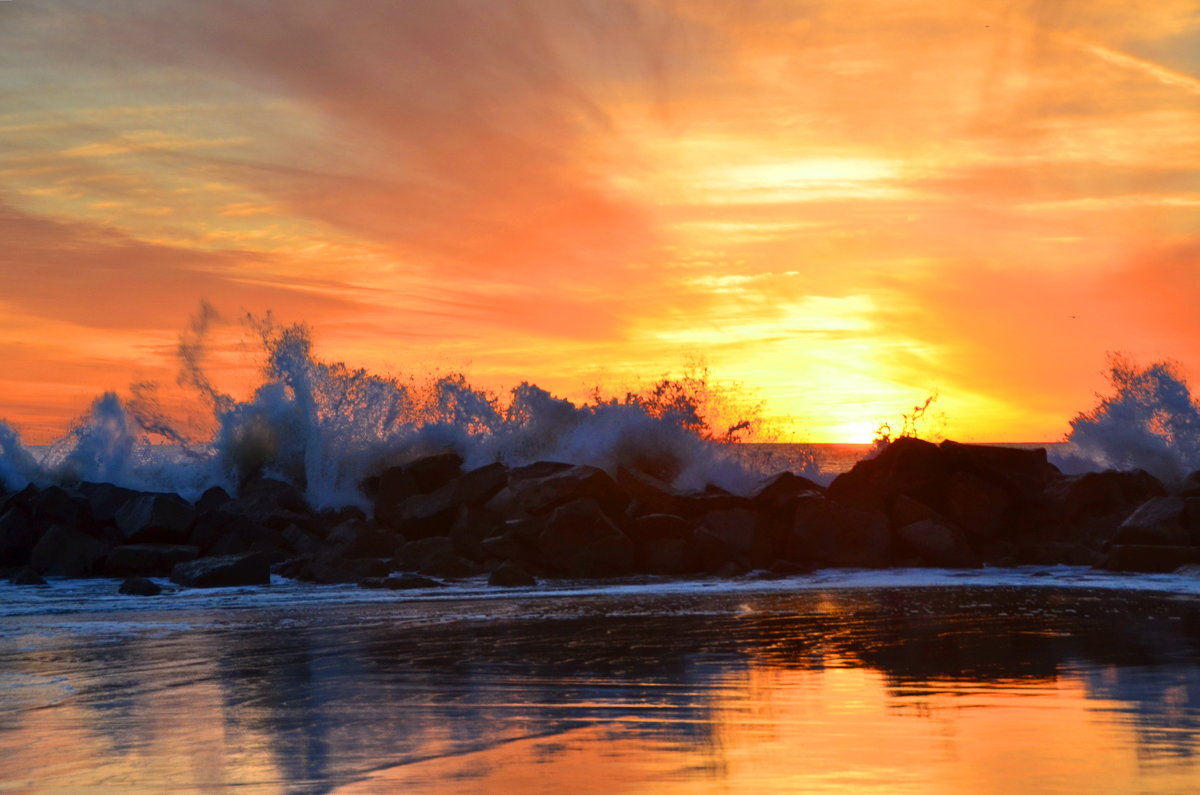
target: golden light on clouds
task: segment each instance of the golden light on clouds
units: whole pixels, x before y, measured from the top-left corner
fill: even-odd
[[[1178,360],[1196,372],[1200,252],[1200,13],[1193,2],[1068,3],[794,2],[372,2],[282,3],[95,5],[66,2],[0,3],[0,223],[5,239],[0,347],[8,364],[0,412],[38,442],[59,434],[95,393],[145,379],[173,384],[172,341],[202,299],[230,318],[267,311],[312,325],[321,357],[391,371],[462,367],[492,389],[530,380],[567,397],[581,397],[596,380],[654,379],[699,354],[717,377],[756,389],[787,438],[858,439],[936,391],[947,435],[970,440],[1056,439],[1099,388],[1107,351]]]

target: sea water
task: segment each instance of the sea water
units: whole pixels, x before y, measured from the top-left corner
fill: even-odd
[[[57,581],[45,589],[0,585],[0,791],[45,792],[112,791],[403,792],[1196,792],[1200,779],[1200,579],[1177,575],[1120,575],[1055,567],[957,572],[937,570],[829,571],[783,579],[545,583],[534,588],[503,592],[474,581],[432,591],[395,593],[277,581],[264,587],[173,592],[150,600],[117,596],[115,580]]]

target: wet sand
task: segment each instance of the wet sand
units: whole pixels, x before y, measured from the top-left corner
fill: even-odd
[[[256,606],[252,599],[180,609],[68,610],[8,616],[0,645],[0,791],[111,791],[392,792],[933,791],[1190,792],[1200,784],[1200,600],[1189,594],[1003,586],[761,591],[528,595],[497,599],[454,598]]]

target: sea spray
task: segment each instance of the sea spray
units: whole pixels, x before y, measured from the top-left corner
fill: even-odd
[[[706,377],[677,383],[665,378],[643,391],[576,404],[529,383],[518,384],[504,400],[474,386],[460,373],[407,381],[316,359],[309,330],[303,325],[278,325],[268,317],[249,320],[264,354],[259,383],[248,398],[240,400],[220,390],[206,372],[207,335],[216,317],[204,307],[179,340],[180,383],[201,400],[211,418],[209,434],[199,438],[157,405],[153,388],[137,384],[128,400],[110,392],[99,397],[66,436],[36,460],[12,429],[0,425],[0,475],[10,489],[32,482],[104,481],[140,490],[173,491],[193,500],[212,485],[235,491],[246,479],[259,475],[281,478],[301,487],[314,507],[368,506],[358,483],[385,468],[444,450],[457,452],[470,468],[498,461],[514,467],[544,459],[594,465],[614,474],[619,466],[633,466],[685,489],[701,489],[710,484],[738,493],[748,493],[760,475],[730,454],[729,433],[708,433],[703,402],[714,395]]]
[[[1065,471],[1084,471],[1108,468],[1121,469],[1143,469],[1169,484],[1178,482],[1189,472],[1200,468],[1200,410],[1177,364],[1170,362],[1159,362],[1141,367],[1125,357],[1114,355],[1110,357],[1109,376],[1113,394],[1100,397],[1099,403],[1089,411],[1078,414],[1071,422],[1067,450],[1057,456],[1055,462]]]

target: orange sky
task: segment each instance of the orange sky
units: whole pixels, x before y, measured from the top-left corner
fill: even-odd
[[[203,299],[232,321],[247,311],[311,324],[320,356],[391,373],[464,368],[477,383],[501,390],[525,379],[577,399],[592,385],[658,377],[700,354],[717,378],[756,389],[787,439],[858,440],[934,391],[946,435],[966,440],[1054,440],[1101,389],[1107,351],[1200,366],[1200,6],[1193,0],[986,2],[607,0],[172,3],[168,2],[0,2],[0,363],[0,412],[36,443],[61,433],[98,392],[148,380],[174,384],[176,339]]]

